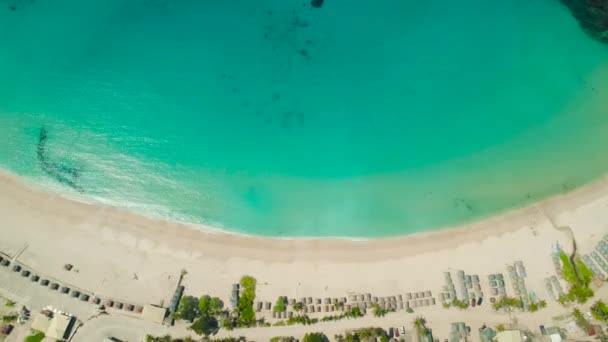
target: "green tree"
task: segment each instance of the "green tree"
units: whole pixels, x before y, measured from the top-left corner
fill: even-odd
[[[304,306],[305,305],[300,302],[298,302],[293,305],[293,309],[296,311],[300,311],[303,310]]]
[[[502,296],[497,302],[492,305],[493,309],[497,311],[501,309],[505,309],[520,308],[522,307],[522,303],[520,299],[518,298],[514,298],[506,296]]]
[[[574,265],[565,252],[561,251],[559,256],[562,264],[562,272],[565,280],[569,283],[570,287],[568,293],[560,297],[558,300],[562,305],[572,302],[576,302],[583,304],[587,302],[589,298],[593,297],[594,294],[592,290],[589,286],[593,277],[593,273],[584,263],[579,257],[574,261]]]
[[[412,321],[412,325],[414,329],[419,336],[424,336],[428,330],[426,326],[426,319],[422,316],[418,316]]]
[[[220,314],[224,307],[224,304],[222,300],[217,297],[213,297],[210,299],[209,308],[209,312],[215,315]]]
[[[232,320],[233,319],[227,318],[222,320],[222,327],[227,330],[230,331],[234,329],[234,324]]]
[[[211,307],[210,302],[211,304],[211,297],[208,295],[202,295],[198,301],[198,307],[202,315],[203,313],[204,315],[209,313]]]
[[[246,326],[250,326],[255,324],[255,313],[253,308],[253,304],[255,299],[256,285],[256,281],[254,277],[248,276],[242,277],[240,282],[241,290],[241,294],[238,305],[239,319],[239,324]]]
[[[329,342],[329,340],[325,334],[318,332],[315,333],[307,333],[302,340],[302,342]]]
[[[192,322],[198,317],[200,316],[200,311],[198,305],[198,298],[191,296],[184,296],[180,301],[177,311],[173,314],[173,318],[186,320]]]
[[[276,312],[282,312],[286,311],[287,307],[286,306],[286,301],[284,297],[278,297],[278,298],[273,308],[273,311]]]
[[[373,306],[373,313],[375,317],[384,317],[387,312],[387,310],[383,309],[378,305],[380,304],[374,303]]]
[[[608,321],[608,305],[607,305],[601,300],[597,300],[591,308],[591,312],[592,316],[596,319],[604,322]]]
[[[270,339],[270,342],[296,342],[297,340],[296,338],[289,336],[278,336]]]
[[[591,323],[587,320],[579,309],[575,309],[574,311],[573,309],[572,315],[575,320],[575,322],[583,331],[588,332],[590,331],[592,327]]]
[[[25,342],[40,342],[44,340],[45,336],[45,334],[41,332],[36,332],[31,335],[27,336],[24,341]]]
[[[15,322],[18,318],[18,314],[16,313],[13,313],[6,315],[2,317],[2,321],[5,323],[11,323]]]
[[[212,316],[202,316],[197,319],[190,327],[189,329],[193,330],[196,334],[201,335],[208,336],[215,333],[219,330],[219,326],[218,322],[216,318]]]

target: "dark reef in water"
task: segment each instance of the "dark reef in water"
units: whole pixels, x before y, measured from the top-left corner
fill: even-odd
[[[608,0],[559,0],[567,7],[568,7],[578,21],[582,29],[590,36],[604,43],[608,43]]]
[[[63,184],[67,185],[80,192],[84,191],[76,182],[80,175],[80,170],[57,163],[53,163],[48,160],[46,144],[48,139],[48,133],[45,128],[41,128],[37,148],[37,155],[41,168],[47,173]]]
[[[311,2],[311,6],[315,8],[319,8],[323,6],[324,0],[312,0]]]

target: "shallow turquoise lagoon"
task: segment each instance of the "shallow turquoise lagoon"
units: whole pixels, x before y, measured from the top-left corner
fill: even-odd
[[[154,216],[205,224],[243,234],[288,237],[386,237],[431,230],[468,222],[556,194],[593,180],[608,171],[608,48],[586,37],[571,14],[556,0],[463,1],[325,0],[322,8],[312,8],[307,0],[213,1],[121,0],[7,0],[0,2],[0,167],[54,190]]]

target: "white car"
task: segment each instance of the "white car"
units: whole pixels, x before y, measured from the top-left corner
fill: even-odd
[[[399,329],[399,330],[402,336],[403,335],[405,334],[405,330],[404,326],[401,326]]]

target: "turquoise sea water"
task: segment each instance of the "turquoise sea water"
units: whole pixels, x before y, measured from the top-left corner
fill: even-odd
[[[384,237],[434,229],[465,222],[522,205],[588,182],[608,171],[608,48],[586,37],[568,11],[556,0],[461,1],[447,0],[327,0],[321,9],[312,9],[307,0],[209,1],[130,0],[0,0],[0,166],[51,188],[155,216],[208,224],[235,232],[267,236]],[[37,148],[42,127],[48,134],[41,161]]]

